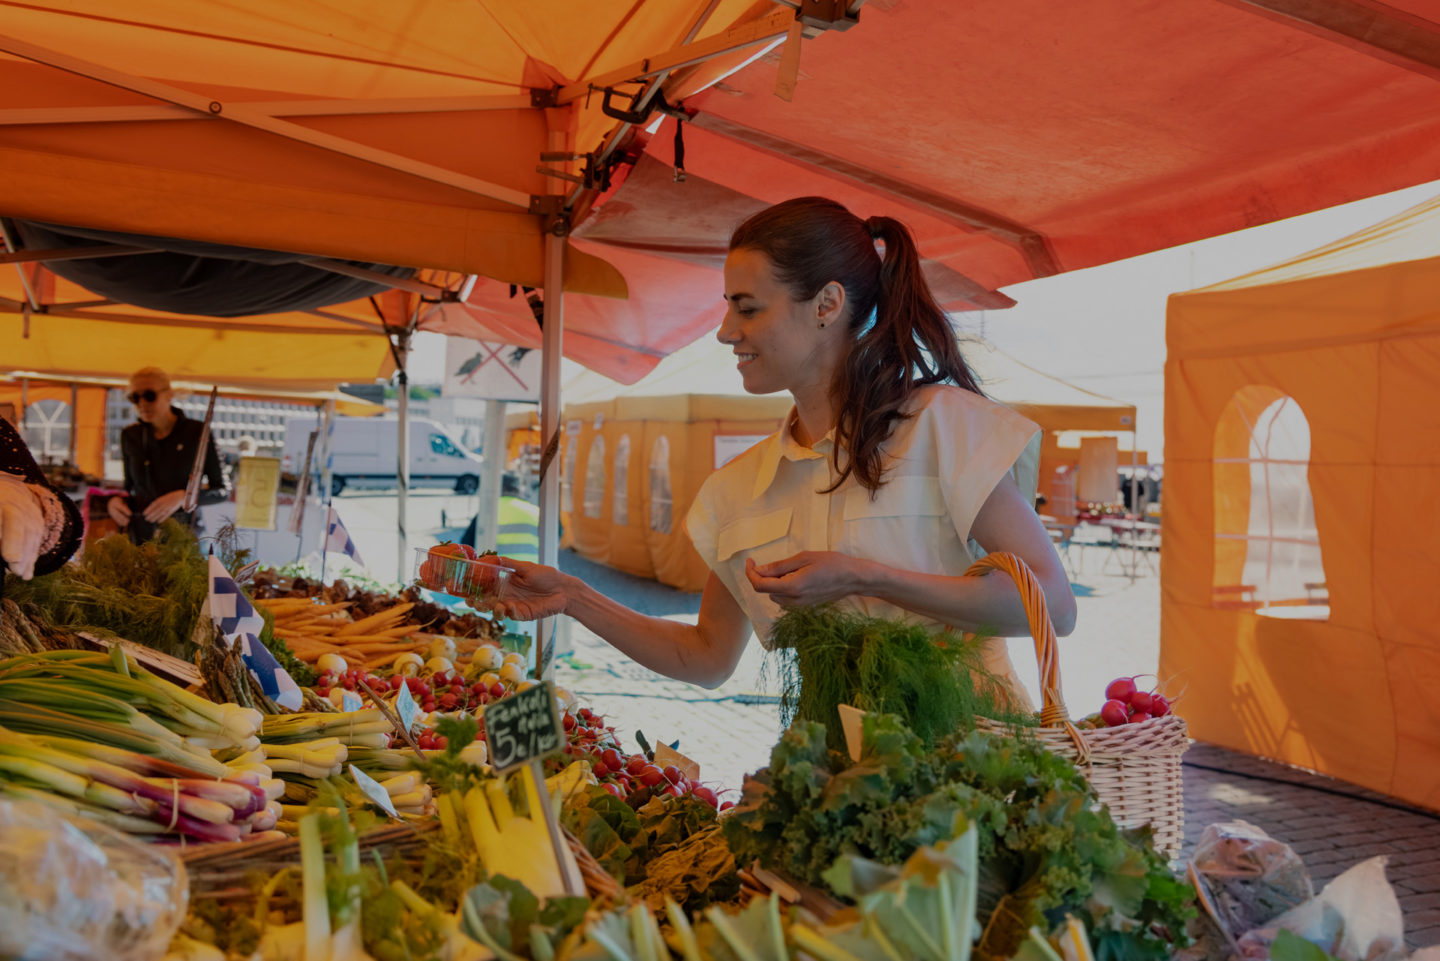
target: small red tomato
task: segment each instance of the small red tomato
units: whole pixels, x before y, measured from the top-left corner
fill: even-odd
[[[1137,711],[1129,716],[1129,723],[1134,724],[1142,723],[1151,719],[1151,715],[1147,712]]]
[[[1170,705],[1168,699],[1161,695],[1157,694],[1152,696],[1150,713],[1152,717],[1161,717],[1170,713]]]
[[[1127,723],[1129,712],[1128,706],[1123,701],[1111,699],[1105,702],[1101,709],[1100,714],[1102,720],[1108,726],[1114,727]]]
[[[1105,693],[1107,700],[1117,700],[1128,703],[1131,697],[1137,690],[1132,676],[1114,679],[1107,687]]]

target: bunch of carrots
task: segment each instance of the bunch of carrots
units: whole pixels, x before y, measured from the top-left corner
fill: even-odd
[[[415,604],[403,601],[360,620],[351,620],[346,612],[351,602],[319,604],[308,598],[256,599],[255,603],[273,615],[275,636],[284,641],[297,658],[313,665],[324,653],[338,654],[357,666],[363,665],[370,670],[387,666],[403,653],[423,651],[433,641],[430,635],[422,634],[418,625],[401,622]]]

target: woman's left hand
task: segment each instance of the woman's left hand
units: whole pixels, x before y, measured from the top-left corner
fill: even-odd
[[[805,551],[775,562],[757,565],[752,558],[746,560],[746,574],[755,592],[769,595],[781,606],[786,608],[812,606],[827,603],[847,596],[867,593],[868,571],[874,563],[837,552]]]

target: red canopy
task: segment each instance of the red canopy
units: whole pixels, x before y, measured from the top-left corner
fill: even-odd
[[[696,115],[684,128],[686,181],[672,177],[674,120],[666,120],[634,170],[575,233],[581,247],[621,268],[633,299],[626,303],[585,296],[567,297],[566,325],[572,358],[631,383],[663,354],[715,325],[720,291],[719,275],[694,271],[719,264],[729,232],[742,217],[765,204],[804,194],[831,195],[862,215],[885,212],[910,223],[950,308],[1004,305],[997,287],[1145,253],[1440,178],[1440,86],[1440,2],[1410,0],[1396,8],[1361,0],[1183,0],[1058,4],[1037,0],[867,3],[855,29],[822,35],[804,46],[793,103],[775,97],[777,51],[683,104]],[[522,342],[539,337],[524,301],[481,284],[468,319]]]

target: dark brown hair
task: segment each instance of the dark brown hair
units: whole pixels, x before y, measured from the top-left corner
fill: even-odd
[[[803,197],[779,203],[750,217],[732,233],[729,249],[756,249],[770,260],[776,276],[799,302],[814,298],[828,282],[838,282],[844,289],[849,313],[844,320],[852,337],[851,347],[831,384],[831,394],[838,406],[834,460],[839,480],[825,492],[834,491],[853,471],[858,483],[873,493],[884,483],[881,447],[904,416],[901,408],[917,386],[949,382],[976,393],[982,393],[961,354],[948,319],[935,300],[923,276],[916,244],[908,229],[896,219],[877,216],[863,221],[837,202],[818,197]],[[875,247],[876,239],[884,243],[883,260]],[[846,463],[840,464],[839,450],[846,452]]]

